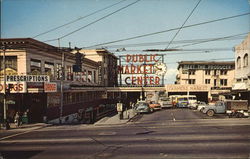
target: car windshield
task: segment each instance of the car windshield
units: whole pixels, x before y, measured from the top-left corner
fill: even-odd
[[[195,97],[190,97],[187,99],[192,100],[197,100],[197,98]]]
[[[162,101],[170,101],[170,98],[163,98]]]
[[[177,100],[182,101],[187,101],[187,98],[180,98]]]

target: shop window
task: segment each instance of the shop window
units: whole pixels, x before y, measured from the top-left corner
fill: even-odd
[[[244,67],[247,67],[248,65],[248,56],[247,52],[244,56],[243,60],[244,64]]]
[[[208,79],[205,79],[205,84],[210,84],[210,81],[212,80]]]
[[[220,79],[220,85],[223,86],[227,86],[227,79]]]

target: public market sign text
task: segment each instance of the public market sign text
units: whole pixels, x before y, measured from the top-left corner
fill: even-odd
[[[125,60],[122,62],[125,62],[125,65],[124,63],[119,66],[118,65],[118,70],[121,75],[122,73],[124,77],[124,81],[126,85],[160,85],[160,77],[155,75],[154,65],[158,62],[160,62],[159,57],[159,55],[155,54],[150,54],[145,55],[139,54],[135,54],[131,55],[129,54],[125,56]]]

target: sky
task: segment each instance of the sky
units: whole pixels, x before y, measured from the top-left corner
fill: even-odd
[[[72,47],[87,47],[113,41],[181,27],[186,19],[187,20],[184,26],[200,23],[250,12],[249,0],[202,0],[190,16],[190,13],[200,0],[141,0],[117,12],[117,10],[137,1],[135,0],[39,0],[1,0],[1,38],[25,38],[30,37],[43,42],[48,40],[60,38],[61,46],[68,47],[70,42]],[[173,41],[168,48],[188,44],[183,42],[183,40],[190,40],[216,38],[246,33],[250,32],[250,14],[244,16],[186,28],[182,28],[178,33],[174,39],[173,38],[178,30],[174,30],[150,36],[105,45],[97,46],[97,48],[104,47],[116,55],[137,54],[154,54],[158,52],[144,52],[141,50],[152,49],[165,49],[169,44],[166,42]],[[164,78],[166,84],[174,83],[177,71],[178,61],[185,61],[210,60],[219,61],[234,61],[234,56],[233,47],[238,44],[244,39],[245,35],[229,40],[219,40],[195,45],[178,47],[183,51],[159,52],[161,54],[165,54],[164,59],[167,66],[167,73]],[[39,34],[79,18],[83,19],[76,22],[51,32],[35,37]],[[129,44],[152,43],[160,42],[160,45],[150,45],[129,47]],[[107,9],[85,18],[83,17],[116,3],[117,4]],[[46,42],[51,45],[58,46],[58,40]],[[84,28],[63,38],[63,36],[82,27]],[[127,49],[126,51],[116,52],[119,47]],[[121,46],[115,47],[111,45],[119,45]],[[103,17],[105,19],[97,20]]]

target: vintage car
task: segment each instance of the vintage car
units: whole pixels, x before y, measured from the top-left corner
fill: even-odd
[[[149,102],[150,109],[151,108],[154,110],[158,110],[162,109],[160,104],[153,101]]]
[[[149,113],[153,112],[153,109],[149,107],[149,104],[147,102],[143,101],[138,101],[135,105],[134,109],[135,109],[137,113]]]

